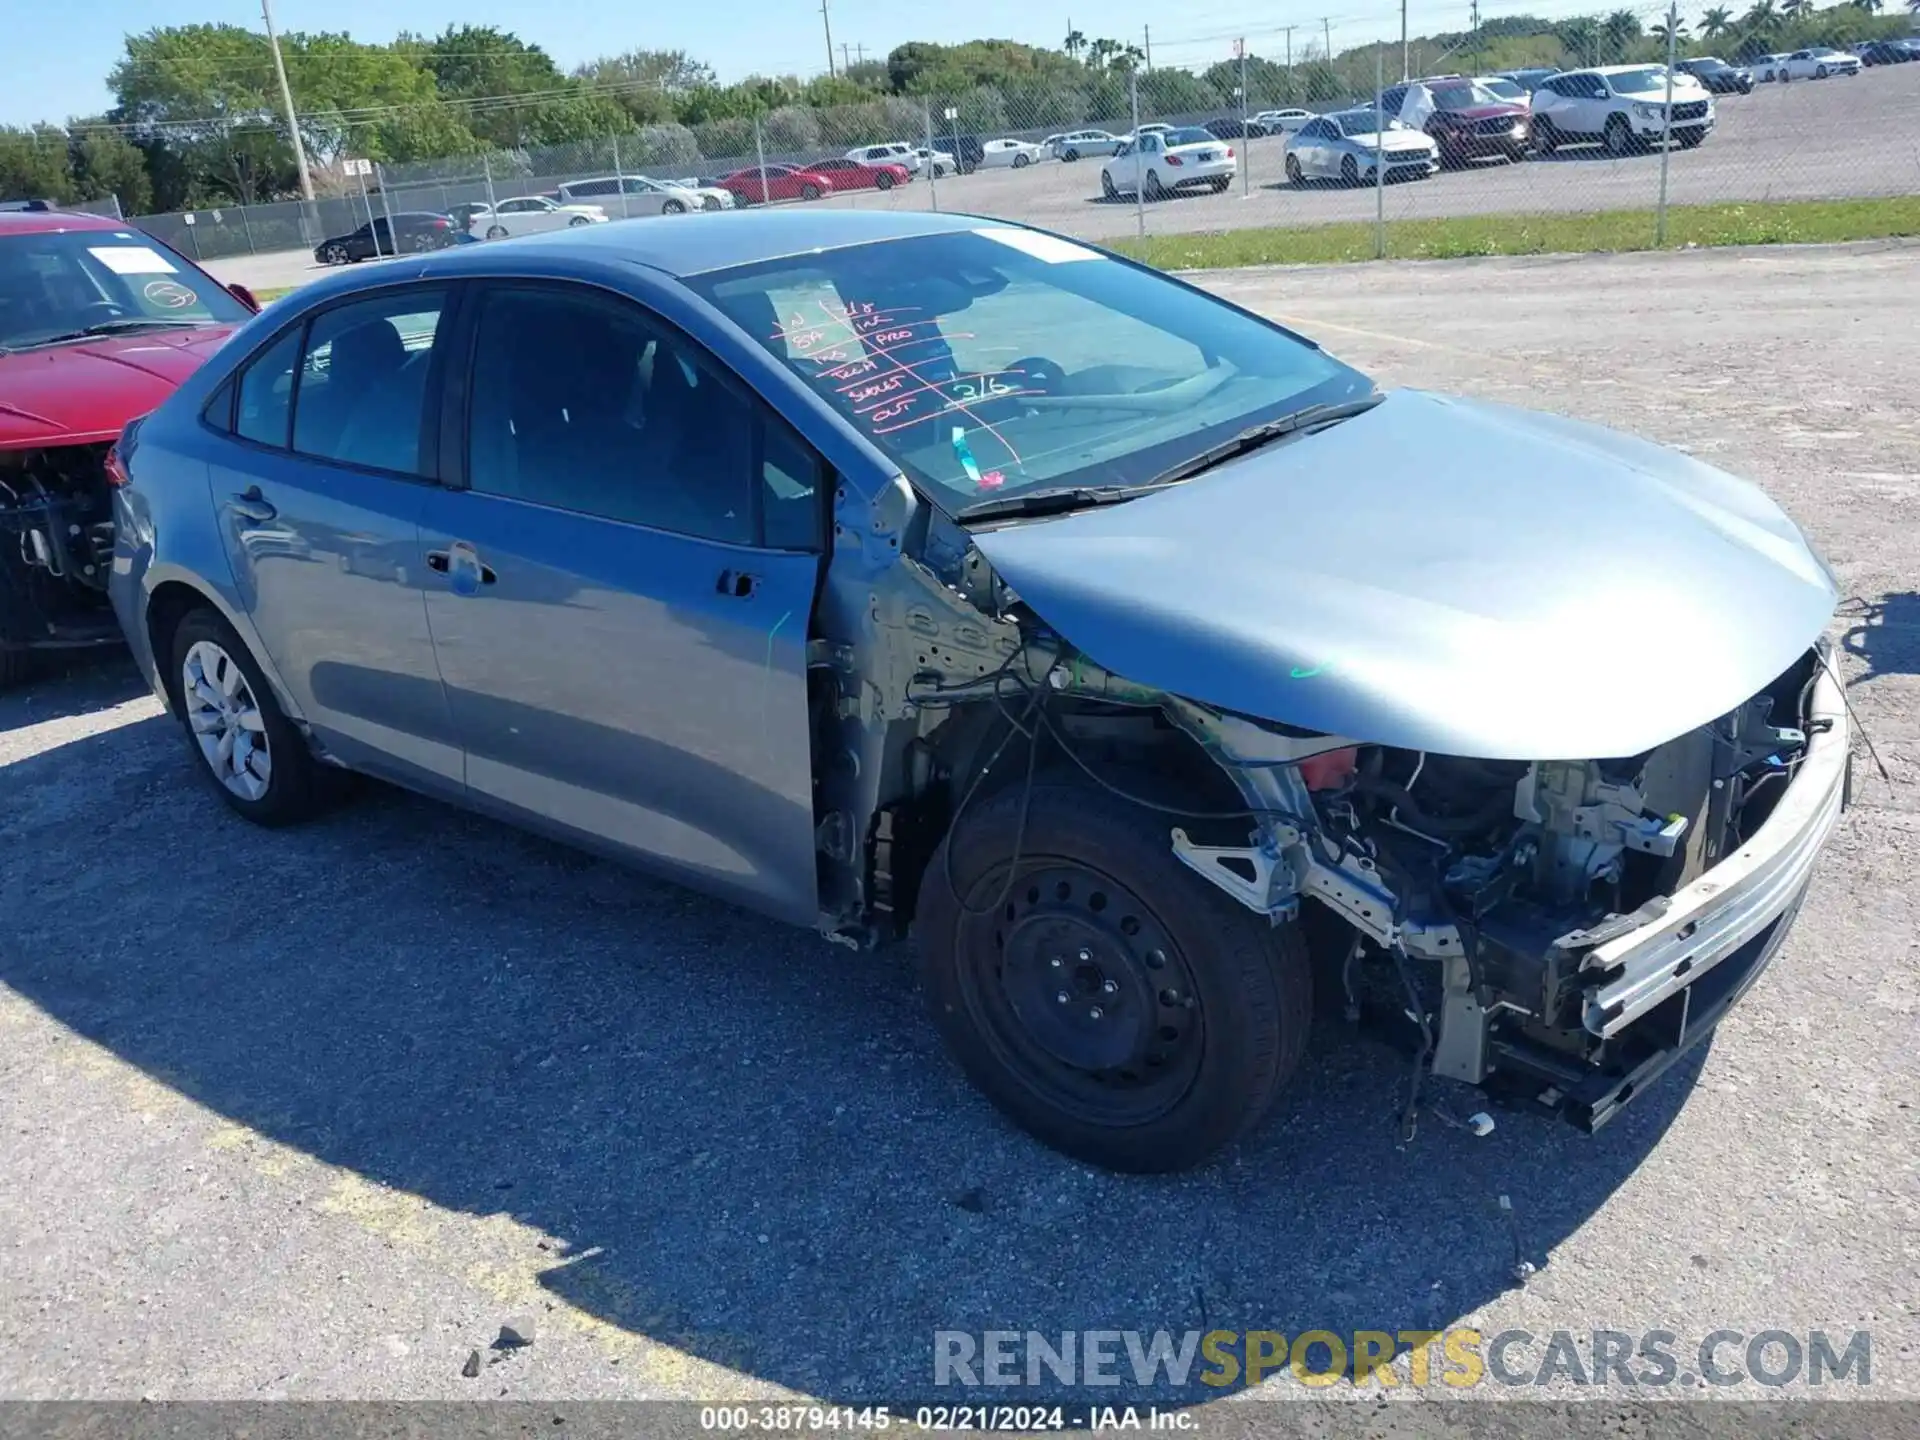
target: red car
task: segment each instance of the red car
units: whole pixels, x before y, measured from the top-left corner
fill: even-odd
[[[770,163],[762,167],[757,165],[741,169],[722,178],[718,183],[733,194],[738,205],[765,203],[771,200],[815,200],[835,190],[834,181],[817,169],[784,163]]]
[[[839,191],[871,188],[885,191],[909,182],[912,174],[905,166],[895,163],[867,163],[847,158],[828,158],[809,163],[805,168],[812,173],[825,175]]]
[[[1468,78],[1456,75],[1426,78],[1390,87],[1383,93],[1381,104],[1388,115],[1401,115],[1409,88],[1424,85],[1434,105],[1422,126],[1438,145],[1440,163],[1453,168],[1477,158],[1500,156],[1514,163],[1525,159],[1531,138],[1531,112],[1528,104],[1506,100]]]
[[[259,308],[244,288],[224,286],[172,249],[119,221],[38,206],[0,212],[0,687],[22,676],[32,652],[122,642],[106,592],[113,555],[112,446],[127,422],[153,409]]]

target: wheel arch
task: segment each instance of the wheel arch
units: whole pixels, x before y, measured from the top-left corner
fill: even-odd
[[[306,723],[250,623],[215,589],[177,572],[151,584],[145,599],[141,618],[145,641],[160,683],[161,698],[176,718],[182,710],[172,658],[172,638],[182,620],[195,608],[210,609],[232,628],[268,680],[278,704],[290,723],[305,732]]]

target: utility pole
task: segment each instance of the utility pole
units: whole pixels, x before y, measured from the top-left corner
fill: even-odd
[[[1147,73],[1152,74],[1150,25],[1143,25],[1144,53],[1145,66]]]
[[[1474,62],[1475,68],[1478,69],[1480,62],[1480,53],[1478,33],[1479,22],[1479,0],[1471,0],[1470,9],[1471,28]]]
[[[856,43],[853,47],[857,63],[864,63],[864,55],[865,49],[864,45],[860,43]]]
[[[1401,0],[1400,8],[1401,36],[1403,55],[1403,81],[1410,79],[1410,69],[1407,6],[1407,0]]]
[[[841,59],[843,72],[851,68],[851,62],[849,57],[850,47],[848,42],[840,42]]]
[[[1331,56],[1332,56],[1330,36],[1330,19],[1323,17],[1323,32],[1325,49],[1323,57],[1330,69]]]
[[[831,33],[828,0],[822,0],[820,11],[823,21],[830,78],[834,75],[834,44],[831,37]]]
[[[295,155],[303,200],[311,204],[315,198],[302,137],[271,14],[270,0],[262,0],[262,13],[278,83],[288,122],[291,144]]]
[[[1286,100],[1289,105],[1294,104],[1294,98],[1291,55],[1291,36],[1295,26],[1289,25],[1284,27],[1285,37],[1285,57]]]

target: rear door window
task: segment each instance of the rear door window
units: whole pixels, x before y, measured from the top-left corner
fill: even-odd
[[[410,475],[427,475],[422,442],[427,410],[429,368],[444,309],[445,291],[434,289],[389,294],[323,311],[311,321],[300,371],[293,428],[293,449],[303,454],[340,463]]]

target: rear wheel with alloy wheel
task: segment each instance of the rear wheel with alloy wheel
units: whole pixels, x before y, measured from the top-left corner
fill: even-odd
[[[1285,157],[1285,170],[1289,183],[1295,186],[1301,186],[1306,182],[1303,171],[1297,156],[1290,154]]]
[[[1169,850],[1169,821],[1076,782],[1044,779],[1004,790],[961,816],[929,864],[916,921],[923,978],[936,1023],[966,1073],[999,1108],[1042,1141],[1087,1162],[1122,1171],[1168,1171],[1192,1166],[1248,1129],[1264,1114],[1303,1053],[1311,1014],[1311,981],[1303,944],[1292,924],[1274,928],[1181,864]]]
[[[1357,186],[1360,181],[1360,174],[1356,158],[1350,155],[1343,158],[1341,169],[1342,181],[1349,186]]]

